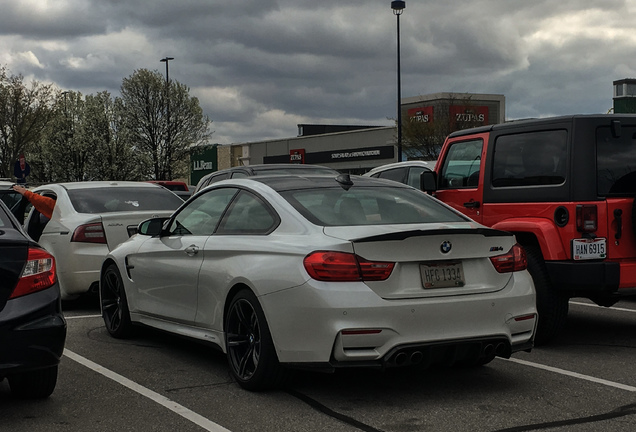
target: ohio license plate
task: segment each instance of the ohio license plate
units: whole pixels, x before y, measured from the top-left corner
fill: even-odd
[[[437,263],[433,264],[429,263],[420,265],[420,270],[423,287],[427,289],[437,288],[456,287],[465,286],[465,281],[462,263],[460,262],[452,262],[450,263]]]
[[[607,256],[606,238],[595,238],[593,239],[572,239],[572,256],[574,260],[603,259]]]

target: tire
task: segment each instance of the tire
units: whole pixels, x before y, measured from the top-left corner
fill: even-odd
[[[116,264],[110,264],[106,269],[101,277],[100,290],[100,298],[102,314],[106,328],[110,335],[119,339],[124,339],[132,335],[133,330],[124,287],[122,279]]]
[[[53,392],[56,386],[58,373],[58,366],[54,366],[43,369],[34,370],[13,375],[7,377],[12,394],[23,399],[43,399],[49,397]]]
[[[535,246],[526,246],[525,248],[528,261],[528,270],[532,277],[534,282],[537,298],[538,324],[535,336],[535,345],[545,345],[551,342],[564,328],[567,318],[569,303],[568,305],[569,297],[565,294],[558,292],[552,285],[546,268],[545,263],[539,248]]]
[[[255,295],[249,290],[245,289],[238,292],[231,300],[225,320],[225,339],[228,362],[232,376],[242,388],[253,391],[267,390],[278,386],[283,382],[284,371],[279,363],[269,329],[262,309]]]

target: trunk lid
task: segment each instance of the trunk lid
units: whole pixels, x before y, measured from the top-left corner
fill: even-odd
[[[453,224],[407,225],[329,227],[324,230],[327,235],[352,242],[355,253],[366,260],[395,262],[396,265],[390,277],[386,281],[364,282],[382,298],[390,299],[419,298],[474,294],[499,291],[507,285],[512,277],[512,273],[498,273],[490,261],[489,257],[506,254],[515,243],[515,237],[508,233],[483,227],[472,223],[459,223]]]

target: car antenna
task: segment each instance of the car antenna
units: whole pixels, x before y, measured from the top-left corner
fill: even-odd
[[[345,191],[348,191],[353,184],[349,174],[340,174],[336,179],[336,180],[341,186]]]

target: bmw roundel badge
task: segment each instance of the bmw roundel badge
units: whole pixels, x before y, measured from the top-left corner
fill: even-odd
[[[452,245],[450,241],[445,241],[441,244],[440,248],[441,252],[445,254],[450,252],[452,248]]]

